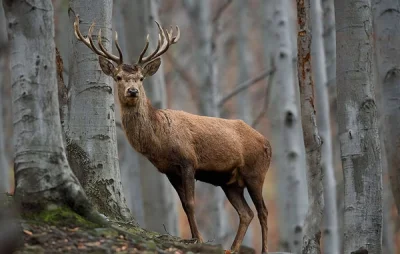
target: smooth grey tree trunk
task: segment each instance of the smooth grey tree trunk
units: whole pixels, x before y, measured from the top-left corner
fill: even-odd
[[[248,31],[250,27],[250,24],[248,16],[249,14],[249,9],[248,2],[244,1],[236,1],[237,24],[237,30],[235,34],[236,38],[237,55],[238,75],[238,80],[237,84],[239,85],[243,82],[247,81],[250,77],[253,63],[252,54],[249,43],[249,35]],[[250,95],[248,89],[245,89],[237,98],[237,116],[248,124],[251,125],[253,121]],[[252,243],[254,235],[253,230],[253,222],[249,227],[243,240],[243,244],[252,247],[253,243]],[[253,207],[251,199],[247,190],[245,190],[245,198],[250,207]]]
[[[293,51],[292,38],[294,30],[291,26],[288,7],[292,1],[286,0],[280,1],[272,1],[268,4],[269,12],[274,13],[270,29],[273,40],[272,44],[275,49],[268,52],[273,55],[274,62],[276,66],[276,81],[273,85],[271,91],[271,99],[272,97],[270,112],[272,126],[271,130],[272,144],[278,172],[283,172],[278,175],[279,181],[288,191],[287,193],[279,193],[280,198],[286,194],[290,194],[285,210],[279,212],[285,219],[283,228],[287,230],[288,244],[289,249],[295,253],[301,253],[302,248],[303,226],[304,217],[301,208],[304,197],[300,190],[303,183],[301,179],[305,171],[305,166],[304,147],[302,144],[303,135],[302,134],[300,112],[297,101],[298,96],[293,68],[295,55]]]
[[[328,86],[332,86],[336,85],[336,38],[335,21],[335,17],[334,0],[322,0],[323,16],[323,28],[324,48],[326,61],[327,77],[327,82]]]
[[[139,155],[140,172],[142,191],[143,196],[145,228],[166,234],[165,229],[172,235],[179,235],[178,220],[177,194],[168,180],[165,175],[161,174],[144,156]],[[128,56],[127,61],[132,64],[136,62],[145,44],[147,34],[150,34],[150,45],[146,56],[155,49],[158,41],[158,31],[155,20],[159,22],[163,27],[168,28],[173,24],[163,24],[158,17],[159,2],[154,0],[142,0],[138,1],[125,1],[122,13],[125,25],[125,33]],[[147,96],[149,97],[154,107],[159,108],[166,108],[166,96],[163,63],[156,74],[144,82]]]
[[[2,101],[0,104],[0,182],[0,193],[10,191],[10,170],[9,163],[7,158],[6,149],[5,139],[6,135],[5,128],[3,112],[5,104]],[[6,30],[6,21],[4,12],[2,2],[0,2],[0,85],[1,87],[5,86],[6,78],[5,76],[8,71],[7,58],[6,59],[8,48],[8,38]]]
[[[73,23],[75,19],[75,14],[80,16],[80,29],[85,36],[91,23],[96,21],[96,28],[93,34],[97,35],[98,29],[102,28],[103,41],[107,50],[111,50],[111,40],[112,0],[87,1],[83,0],[70,0],[70,28],[69,32],[70,36],[69,83],[67,88],[69,92],[68,105],[65,119],[65,132],[68,156],[71,166],[81,183],[90,199],[98,210],[105,215],[118,220],[130,220],[132,217],[127,206],[122,186],[118,161],[115,118],[115,105],[113,93],[113,80],[101,71],[98,61],[98,56],[94,53],[83,43],[76,39],[73,30]]]
[[[374,0],[373,5],[374,25],[377,68],[378,73],[377,78],[380,94],[381,92],[381,112],[383,120],[383,138],[385,146],[386,158],[390,176],[390,182],[396,206],[400,215],[400,127],[400,51],[399,53],[400,45],[400,2],[396,0],[382,0],[380,1]]]
[[[211,0],[205,0],[203,1],[186,1],[188,6],[193,29],[199,43],[198,49],[195,53],[200,87],[199,111],[201,115],[216,117],[220,116],[218,104],[218,68],[216,56],[216,45],[213,39],[213,26],[211,14]],[[203,232],[205,240],[212,240],[216,243],[222,243],[223,239],[226,234],[226,212],[224,207],[225,195],[221,189],[198,181],[196,191],[196,199],[205,202],[201,206],[196,202],[196,213],[199,220],[199,229]],[[206,216],[200,216],[206,214]]]
[[[312,43],[313,52],[312,59],[312,67],[313,71],[316,96],[317,120],[318,131],[322,141],[321,148],[321,160],[320,164],[323,176],[323,190],[324,210],[322,231],[323,245],[323,254],[339,254],[338,217],[336,202],[336,183],[332,158],[332,142],[330,116],[330,110],[327,79],[327,63],[325,55],[323,32],[324,21],[322,14],[321,0],[311,0]]]
[[[15,152],[14,163],[16,182],[15,197],[21,202],[22,207],[37,208],[45,208],[50,204],[67,204],[79,213],[90,217],[95,214],[78,180],[74,175],[68,164],[62,139],[60,119],[58,104],[55,56],[53,9],[51,0],[13,1],[5,0],[3,2],[9,29],[11,58],[14,135]]]
[[[336,37],[337,49],[337,110],[344,182],[344,253],[350,253],[364,248],[370,253],[376,254],[381,253],[382,207],[382,181],[381,152],[377,116],[377,107],[374,88],[374,57],[371,0],[338,0],[335,4],[337,31]]]
[[[145,227],[142,186],[140,171],[139,156],[129,143],[124,132],[121,128],[117,128],[117,133],[118,155],[123,188],[129,209],[130,209],[135,220],[141,227]],[[125,7],[125,1],[118,1],[114,0],[113,17],[114,25],[115,29],[114,30],[118,32],[119,43],[121,47],[124,56],[128,56],[127,51],[127,43],[125,33],[125,27],[126,23],[122,12]],[[116,102],[116,109],[115,113],[117,122],[121,123],[120,104]],[[115,101],[118,101],[118,97],[115,93]]]
[[[317,254],[321,253],[319,242],[321,234],[320,229],[324,204],[323,195],[321,163],[321,140],[318,132],[315,106],[313,73],[315,70],[311,68],[311,41],[312,43],[311,26],[310,0],[297,0],[297,15],[299,27],[297,42],[298,52],[298,73],[297,71],[300,92],[301,118],[306,154],[308,192],[309,207],[304,224],[304,233],[302,251],[303,254]]]

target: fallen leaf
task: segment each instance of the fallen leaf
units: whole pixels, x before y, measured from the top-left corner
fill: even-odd
[[[79,230],[79,227],[76,227],[71,229],[69,228],[68,227],[68,231],[73,232],[75,232]]]
[[[32,236],[33,233],[32,232],[27,230],[23,230],[24,233],[30,236]]]

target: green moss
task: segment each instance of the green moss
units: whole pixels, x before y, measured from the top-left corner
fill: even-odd
[[[69,227],[73,226],[76,227],[89,228],[87,229],[99,227],[98,225],[91,222],[87,220],[81,216],[77,214],[68,207],[50,206],[47,209],[37,213],[25,213],[23,217],[27,219],[33,220],[39,222],[44,222],[47,224],[58,226],[65,226]]]

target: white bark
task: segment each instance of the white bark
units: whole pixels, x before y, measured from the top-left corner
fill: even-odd
[[[274,14],[271,25],[271,36],[274,40],[272,44],[275,49],[274,51],[269,51],[273,56],[274,62],[277,68],[275,82],[271,89],[272,97],[270,112],[272,126],[271,130],[272,142],[272,146],[275,152],[273,154],[277,167],[279,183],[282,187],[287,189],[287,193],[280,193],[279,198],[284,198],[285,194],[289,194],[287,205],[280,213],[284,218],[283,224],[283,229],[286,230],[289,248],[293,253],[301,253],[304,215],[301,210],[304,195],[301,193],[302,177],[305,171],[305,166],[304,148],[301,143],[303,139],[301,125],[300,113],[297,102],[296,84],[293,69],[293,58],[295,58],[295,52],[293,52],[292,38],[294,29],[290,28],[289,11],[287,7],[291,2],[287,0],[280,1],[270,1],[268,11]]]
[[[0,103],[0,194],[5,192],[10,191],[10,168],[6,153],[5,136],[6,138],[5,125],[3,121],[5,118],[3,115],[3,108],[6,104]],[[7,72],[8,67],[7,63],[6,54],[8,39],[6,31],[6,22],[4,13],[2,5],[2,2],[0,2],[0,87],[4,86],[6,81],[5,75],[8,71]]]
[[[336,40],[335,21],[335,17],[334,0],[321,0],[322,4],[323,12],[323,28],[324,48],[326,63],[326,70],[327,82],[328,86],[334,86],[336,83]]]
[[[117,135],[118,153],[121,177],[123,188],[129,209],[130,209],[135,220],[141,227],[145,228],[145,220],[143,202],[142,184],[140,174],[139,154],[133,149],[129,143],[123,130],[117,127]],[[125,1],[114,1],[114,25],[115,29],[118,33],[119,43],[124,56],[129,56],[127,53],[125,30],[125,25],[127,25],[122,14],[122,11],[125,7]],[[121,123],[120,104],[116,102],[116,121]],[[114,100],[118,100],[117,95]]]
[[[69,97],[65,127],[67,144],[67,150],[70,164],[90,199],[98,210],[105,215],[113,218],[127,220],[131,219],[131,215],[127,206],[122,188],[117,153],[117,146],[115,120],[115,107],[113,93],[113,85],[111,77],[106,76],[100,69],[97,56],[83,43],[76,39],[73,30],[74,13],[80,16],[81,23],[80,27],[83,34],[87,34],[88,29],[92,22],[96,22],[96,30],[93,34],[97,35],[98,29],[102,27],[102,33],[105,46],[107,50],[111,50],[111,32],[112,0],[91,1],[81,0],[70,0],[70,46],[69,72],[70,76],[68,85]]]
[[[33,0],[31,1],[3,1],[9,29],[11,51],[13,112],[15,153],[14,166],[16,181],[15,195],[20,199],[23,207],[45,208],[49,203],[68,204],[81,214],[90,215],[93,211],[89,205],[88,200],[81,186],[69,167],[62,140],[60,118],[58,108],[53,16],[53,8],[50,0]]]
[[[317,254],[321,253],[319,244],[321,235],[320,228],[322,217],[324,202],[323,197],[322,176],[320,160],[321,160],[321,140],[318,132],[315,107],[314,88],[313,78],[311,68],[311,40],[312,42],[311,29],[310,0],[297,0],[297,8],[299,29],[297,41],[298,49],[298,78],[300,94],[301,114],[305,149],[306,151],[308,194],[309,205],[304,226],[303,249],[302,253],[313,253]]]
[[[139,155],[140,171],[142,191],[143,196],[145,228],[166,234],[165,229],[172,235],[179,235],[178,220],[177,194],[165,176],[160,173],[145,157]],[[150,44],[148,52],[152,52],[155,49],[158,38],[158,30],[155,21],[161,22],[158,16],[159,2],[154,0],[142,0],[138,1],[126,1],[122,12],[125,23],[125,32],[126,40],[125,44],[128,46],[128,59],[129,63],[135,63],[145,44],[145,37],[150,33]],[[149,79],[143,82],[147,95],[155,108],[166,108],[166,96],[163,63],[158,71]],[[175,24],[160,24],[164,27],[168,27]]]
[[[385,146],[386,158],[390,176],[390,182],[395,202],[400,215],[400,132],[399,128],[400,124],[400,54],[400,24],[400,2],[396,0],[383,0],[379,1],[375,0],[373,2],[374,25],[377,68],[378,75],[377,80],[382,99],[381,100],[383,124],[383,138]]]
[[[369,253],[381,253],[382,203],[382,182],[381,151],[378,132],[377,111],[374,89],[374,68],[372,32],[372,21],[371,2],[367,0],[338,0],[335,5],[337,28],[337,93],[337,103],[340,140],[344,182],[344,253],[350,253],[364,247]]]
[[[249,6],[248,2],[244,1],[236,1],[237,17],[237,26],[238,30],[235,35],[236,35],[236,43],[238,58],[237,57],[238,73],[238,80],[237,84],[239,85],[246,81],[250,78],[252,67],[253,61],[252,57],[248,38],[249,22],[248,16],[249,12]],[[253,119],[251,109],[251,104],[250,95],[248,89],[245,89],[237,98],[237,106],[238,118],[241,119],[251,126]],[[252,247],[252,243],[254,235],[253,230],[253,223],[251,223],[247,231],[243,240],[244,245]],[[251,199],[247,190],[245,190],[245,198],[250,207],[253,207]]]
[[[316,95],[317,121],[318,131],[322,141],[321,148],[321,166],[323,177],[323,185],[324,211],[322,233],[323,243],[323,254],[339,254],[339,244],[338,225],[336,199],[336,183],[332,158],[333,153],[332,148],[330,116],[330,110],[327,81],[327,70],[324,46],[322,9],[321,4],[321,0],[311,0],[312,38],[312,46],[313,48],[312,63]]]

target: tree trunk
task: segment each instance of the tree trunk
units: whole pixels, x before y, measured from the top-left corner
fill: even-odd
[[[321,169],[321,140],[318,132],[316,120],[316,113],[314,105],[314,86],[311,68],[311,41],[312,37],[310,27],[311,18],[310,11],[310,0],[297,0],[297,8],[299,29],[297,38],[298,52],[298,76],[300,95],[302,125],[306,155],[307,171],[308,193],[309,206],[304,226],[303,249],[303,253],[320,254],[320,239],[321,235],[320,228],[324,203],[323,196],[322,178]]]
[[[381,93],[383,124],[383,136],[388,167],[390,175],[390,181],[394,198],[399,213],[400,215],[400,128],[400,58],[400,43],[400,29],[399,25],[400,19],[400,3],[396,0],[382,0],[380,1],[374,0],[373,4],[374,24],[375,40],[376,54],[378,77],[377,77],[379,89]]]
[[[215,42],[213,39],[213,28],[211,16],[211,0],[205,0],[203,1],[192,1],[190,13],[192,25],[199,42],[196,58],[196,64],[199,71],[200,97],[199,113],[202,115],[217,117],[220,116],[218,105],[217,68],[217,61],[215,58]],[[200,215],[207,214],[206,216],[199,217],[199,226],[201,231],[204,232],[204,238],[209,240],[213,239],[217,243],[222,243],[225,235],[225,225],[224,220],[226,217],[224,206],[225,196],[221,189],[202,182],[198,182],[198,189],[196,197],[197,200],[202,200],[203,204],[196,203],[196,214]]]
[[[290,6],[290,1],[286,0],[280,1],[273,1],[269,4],[270,12],[275,14],[271,24],[274,51],[269,51],[273,56],[274,62],[276,65],[276,80],[271,89],[272,98],[270,112],[272,126],[271,130],[272,142],[274,149],[274,156],[277,166],[277,171],[282,173],[278,175],[278,178],[285,177],[279,180],[279,184],[288,190],[288,193],[280,193],[280,196],[290,194],[285,210],[280,212],[285,219],[283,229],[287,229],[289,249],[295,253],[301,253],[304,217],[301,210],[302,202],[304,196],[301,192],[301,184],[304,184],[301,180],[305,170],[304,148],[302,144],[303,137],[301,127],[300,113],[297,102],[296,84],[293,69],[295,54],[293,51],[292,38],[294,29],[290,28],[289,11],[287,6]]]
[[[370,253],[381,253],[382,203],[382,179],[381,154],[378,130],[377,111],[374,89],[374,72],[372,30],[372,21],[371,2],[367,0],[338,0],[335,6],[337,26],[337,73],[341,74],[337,76],[337,103],[340,143],[344,182],[344,253],[350,253],[364,248]]]
[[[321,160],[320,165],[323,176],[323,192],[324,209],[322,237],[324,241],[323,250],[323,254],[339,254],[339,244],[338,225],[336,199],[336,184],[332,156],[332,140],[330,124],[330,113],[327,80],[327,64],[325,56],[323,32],[323,20],[322,15],[321,0],[311,0],[312,32],[312,47],[313,49],[312,62],[315,84],[317,116],[317,121],[318,131],[322,141],[321,148]]]
[[[93,219],[98,217],[90,205],[81,185],[70,169],[62,140],[60,118],[58,109],[54,35],[53,8],[50,0],[16,1],[4,0],[4,6],[9,26],[11,52],[13,112],[15,153],[14,166],[16,181],[15,197],[21,202],[23,208],[36,209],[44,209],[50,204],[67,204],[81,214]]]
[[[132,214],[136,221],[141,227],[145,227],[142,186],[140,172],[139,155],[131,146],[128,141],[124,132],[121,128],[117,128],[117,135],[118,153],[119,161],[122,183],[126,199],[127,199],[127,204],[132,213]],[[114,0],[114,25],[115,29],[118,33],[119,43],[124,56],[129,56],[127,53],[127,46],[125,32],[125,25],[127,25],[122,14],[125,7],[125,2]],[[116,109],[115,113],[117,122],[121,123],[120,104],[116,102]],[[117,95],[114,100],[118,100]]]
[[[249,80],[251,73],[253,61],[251,53],[250,48],[248,37],[249,23],[248,17],[249,9],[249,3],[245,1],[236,1],[237,17],[237,24],[238,30],[236,34],[236,43],[238,58],[237,57],[238,73],[238,80],[237,84],[239,85],[248,80]],[[253,119],[251,109],[251,101],[249,91],[250,90],[246,89],[237,97],[237,116],[251,126]],[[243,244],[252,247],[253,243],[252,242],[254,237],[253,230],[253,223],[251,223],[249,227],[243,240]],[[247,190],[245,192],[245,198],[250,207],[253,207],[251,199]]]
[[[2,121],[6,118],[3,115],[3,107],[6,105],[2,102],[0,105],[0,180],[0,193],[9,192],[10,190],[10,173],[9,175],[10,168],[9,163],[7,158],[6,149],[5,139],[6,135],[5,129],[5,123]],[[6,52],[8,49],[7,44],[8,46],[8,39],[6,29],[6,23],[4,11],[2,2],[0,2],[0,63],[0,87],[4,86],[6,81],[5,74],[9,72],[7,63]]]
[[[94,34],[97,34],[97,29],[102,28],[102,33],[104,37],[104,43],[107,50],[111,50],[111,32],[112,0],[87,1],[83,0],[70,0],[70,40],[71,46],[69,64],[69,71],[70,75],[68,87],[69,93],[68,109],[65,126],[66,132],[67,150],[70,164],[90,199],[98,210],[105,215],[116,219],[127,220],[131,219],[122,188],[117,153],[117,145],[115,125],[115,108],[112,79],[104,74],[100,69],[98,58],[86,45],[75,38],[73,30],[73,24],[76,14],[80,16],[82,33],[86,34],[91,23],[95,21],[97,25]]]
[[[144,210],[145,228],[166,234],[165,229],[172,235],[179,235],[178,224],[177,195],[167,178],[162,174],[144,157],[139,155],[140,172],[143,198]],[[138,1],[126,1],[122,13],[125,23],[125,32],[128,55],[128,62],[135,63],[144,47],[147,34],[150,34],[150,44],[148,52],[152,52],[155,49],[158,38],[158,30],[154,21],[161,22],[158,16],[159,2],[155,0],[142,0]],[[147,95],[155,108],[166,108],[166,97],[163,64],[157,72],[149,80],[145,81],[144,85]],[[160,24],[166,27],[174,24]]]
[[[323,29],[324,47],[326,62],[326,70],[327,82],[328,86],[332,86],[336,85],[336,40],[335,21],[335,17],[334,0],[322,0],[323,16]]]

